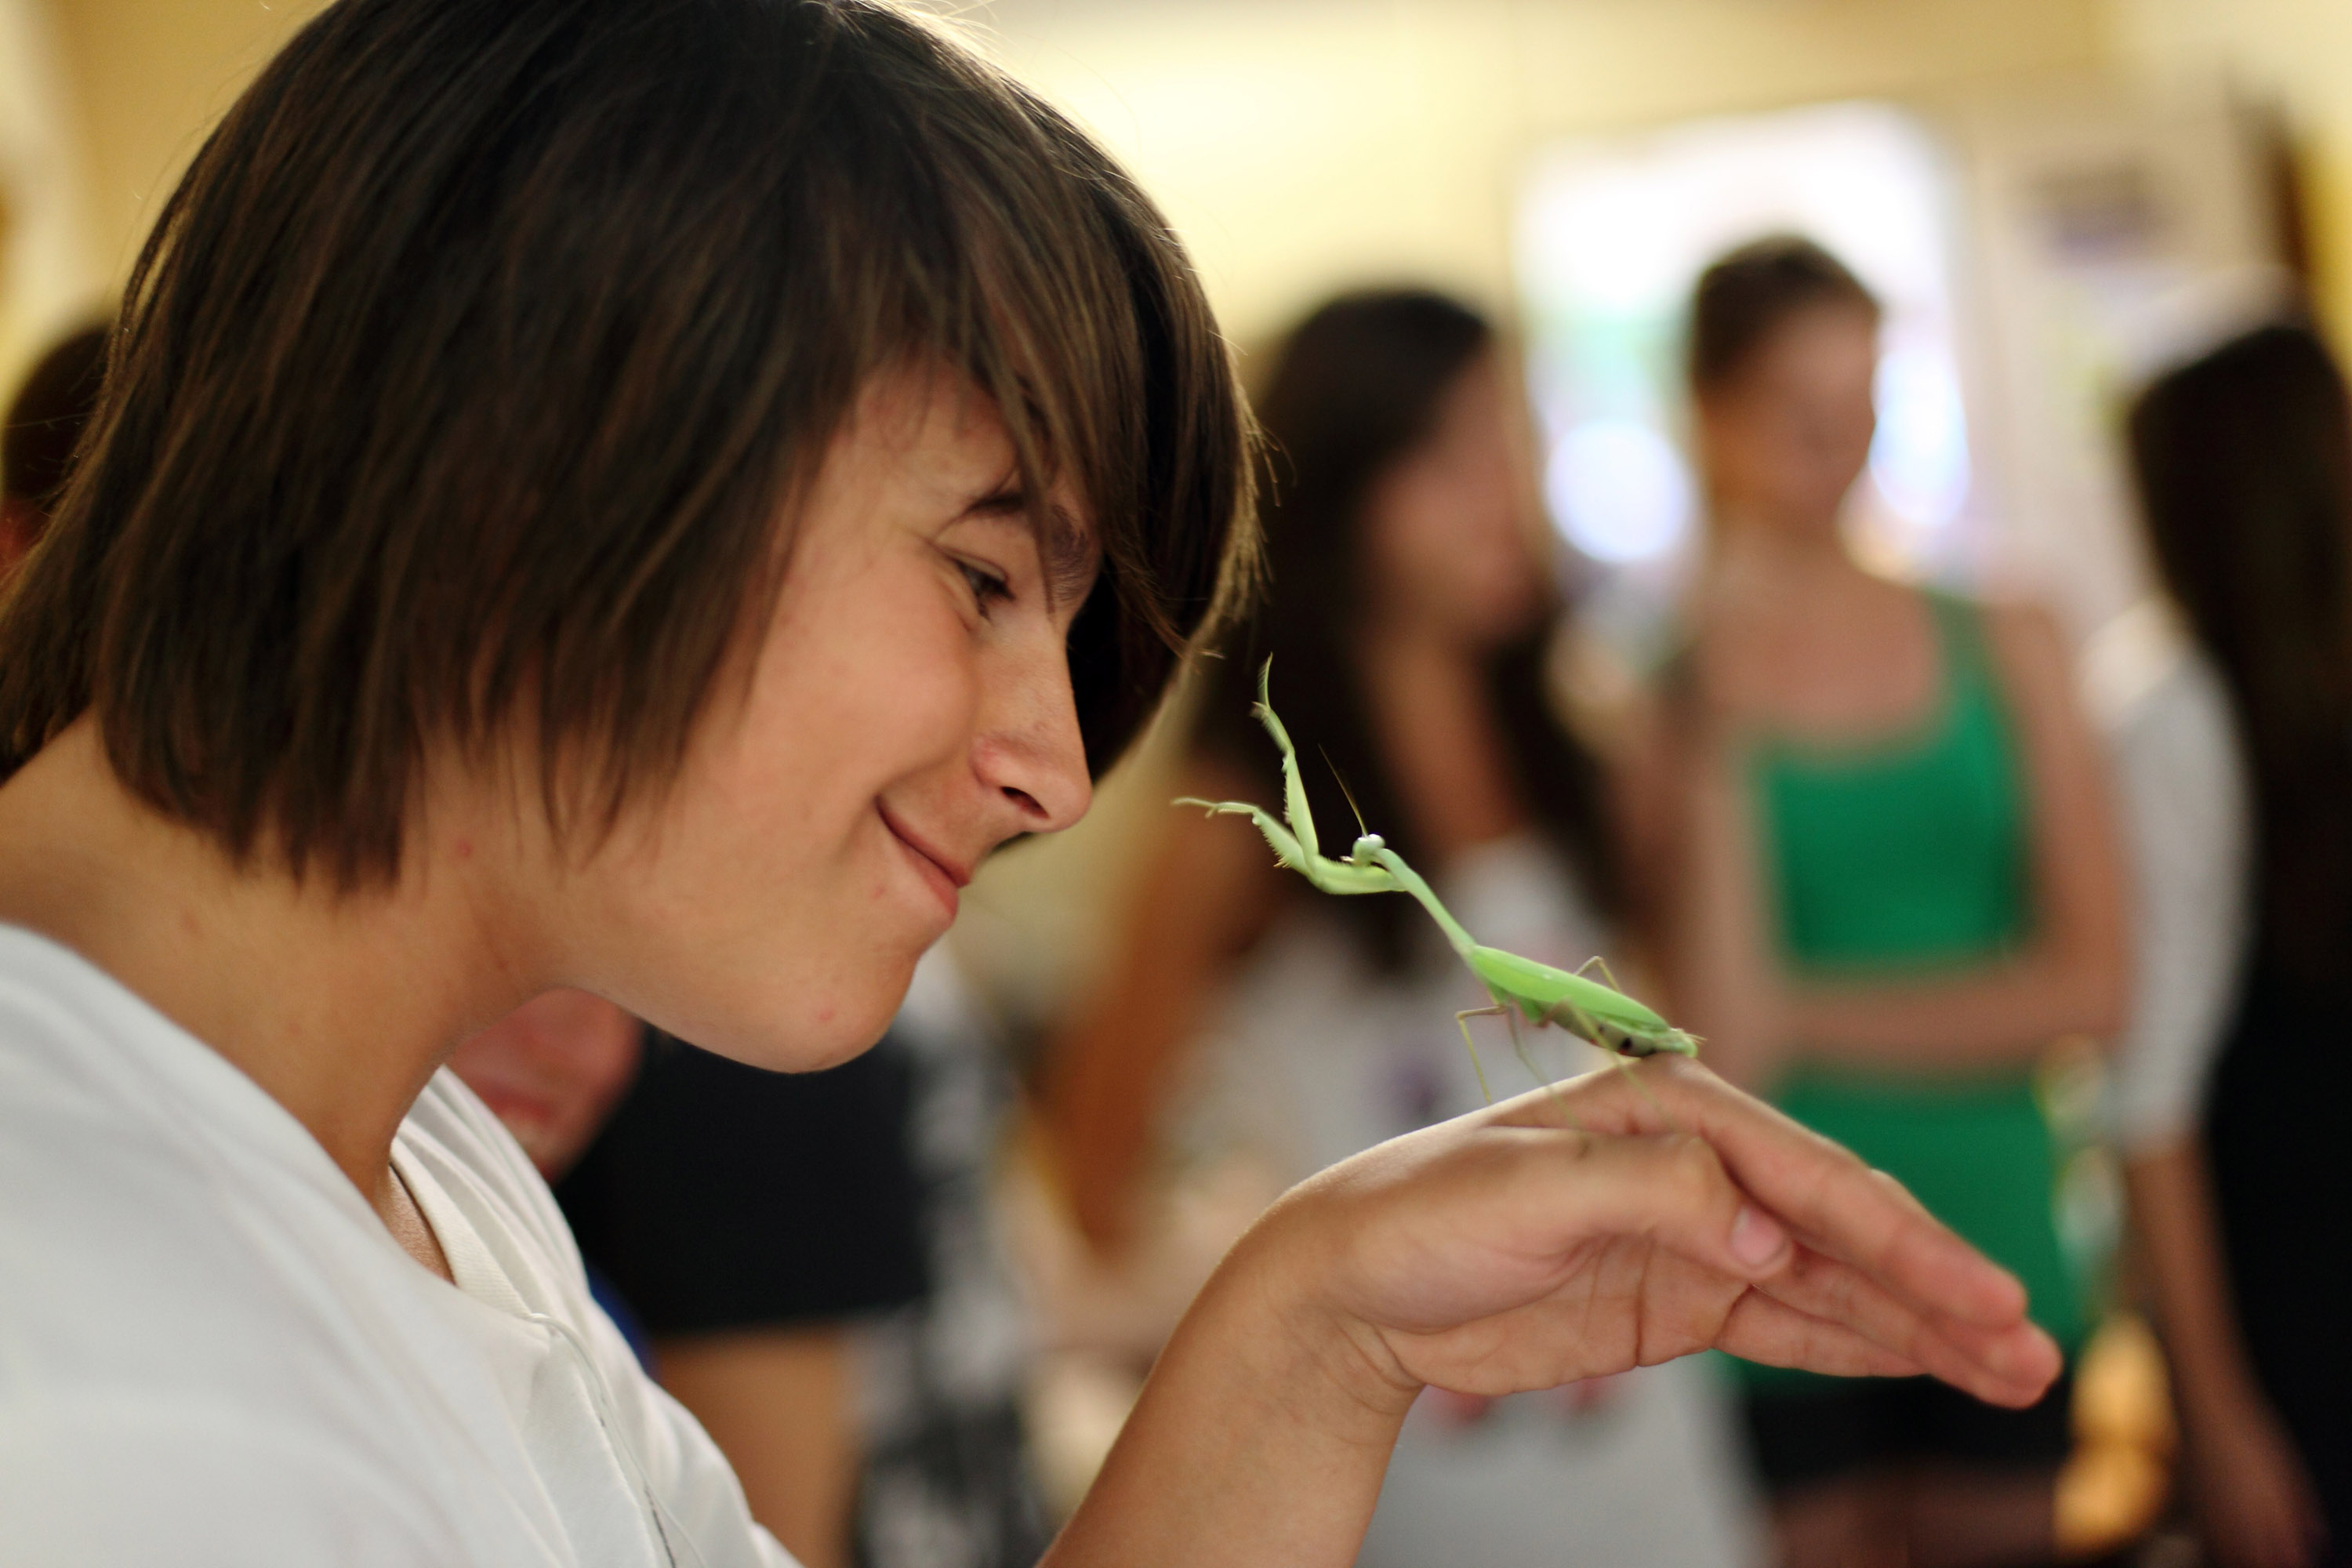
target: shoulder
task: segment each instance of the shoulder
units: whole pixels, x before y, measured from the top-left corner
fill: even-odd
[[[430,1488],[386,1403],[409,1332],[398,1320],[399,1256],[355,1189],[293,1119],[235,1068],[90,964],[28,932],[0,931],[0,1519],[8,1521],[5,1555],[37,1542],[27,1561],[151,1563],[464,1562],[458,1537],[438,1530]]]
[[[2188,647],[2126,707],[2116,714],[2111,727],[2120,744],[2137,744],[2186,756],[2233,758],[2238,745],[2237,723],[2227,687],[2209,659],[2198,649]]]
[[[181,1337],[203,1325],[208,1290],[265,1300],[272,1275],[318,1272],[326,1259],[276,1251],[285,1235],[332,1235],[369,1214],[362,1199],[298,1122],[241,1072],[104,973],[65,949],[24,931],[0,929],[0,1194],[1,1324],[16,1345],[51,1334],[62,1344],[116,1331],[122,1358],[136,1355],[152,1336]]]
[[[2108,733],[2125,795],[2137,812],[2151,818],[2159,840],[2189,837],[2210,853],[2241,853],[2249,826],[2250,786],[2233,711],[2223,681],[2202,654],[2190,647],[2115,720]]]
[[[154,1399],[0,1405],[0,1519],[6,1519],[10,1562],[256,1568],[330,1563],[362,1567],[474,1562],[465,1533],[428,1493],[411,1485],[400,1468],[332,1434],[228,1407]]]
[[[2074,653],[2058,618],[2043,605],[2021,598],[1999,596],[1979,600],[1948,599],[1944,602],[1968,607],[1981,631],[1988,664],[1997,682],[2026,729],[2045,731],[2053,725],[2070,731],[2081,726]]]
[[[2024,669],[2038,677],[2065,678],[2072,663],[2067,638],[2056,616],[2044,605],[2026,598],[1992,596],[1981,599],[1956,601],[1970,607],[1983,631],[1987,645],[2005,670]]]

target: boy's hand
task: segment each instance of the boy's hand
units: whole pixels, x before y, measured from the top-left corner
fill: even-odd
[[[1232,1568],[1341,1568],[1354,1558],[1406,1410],[1425,1384],[1479,1396],[1544,1388],[1717,1347],[1759,1361],[1841,1373],[1934,1373],[1989,1400],[2021,1406],[2039,1397],[2061,1367],[2056,1347],[2025,1320],[2022,1289],[1927,1215],[1896,1183],[1686,1060],[1659,1056],[1622,1072],[1607,1069],[1384,1144],[1313,1178],[1278,1202],[1235,1247],[1171,1339],[1096,1484],[1048,1560],[1056,1568],[1219,1563]]]
[[[1360,1359],[1362,1395],[1408,1404],[1423,1384],[1490,1396],[1616,1373],[1712,1347],[1761,1362],[1840,1374],[1933,1374],[1994,1403],[2021,1406],[2038,1398],[2061,1368],[2057,1349],[2025,1320],[2023,1289],[1932,1217],[1893,1180],[1683,1058],[1660,1056],[1624,1071],[1605,1070],[1380,1146],[1304,1184],[1264,1219],[1262,1266],[1294,1274],[1304,1311],[1324,1317]]]

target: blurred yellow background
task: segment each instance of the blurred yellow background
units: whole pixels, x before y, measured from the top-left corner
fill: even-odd
[[[1230,326],[1244,341],[1267,330],[1334,284],[1369,277],[1422,276],[1499,304],[1509,293],[1510,203],[1523,156],[1547,139],[1705,114],[1861,95],[1948,102],[2011,82],[2089,74],[2151,80],[2225,71],[2242,92],[2280,104],[2305,156],[2317,256],[2333,319],[2352,317],[2352,9],[2326,0],[1004,0],[954,11],[1025,79],[1080,116],[1138,170],[1195,249]],[[157,203],[210,122],[275,47],[317,6],[304,0],[5,0],[9,27],[50,52],[62,141],[78,166],[80,290],[61,310],[97,298],[123,270]]]

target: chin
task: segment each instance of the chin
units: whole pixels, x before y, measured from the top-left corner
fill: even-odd
[[[911,981],[915,963],[911,959],[902,963],[872,963],[843,977],[820,1005],[811,1008],[809,989],[796,986],[789,995],[752,1000],[742,1027],[724,1032],[724,1042],[707,1047],[740,1062],[780,1072],[813,1072],[836,1067],[864,1053],[880,1040],[895,1018]]]

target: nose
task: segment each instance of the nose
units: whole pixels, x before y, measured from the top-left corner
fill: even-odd
[[[1076,824],[1090,806],[1092,790],[1065,649],[1057,642],[1019,659],[1009,679],[992,682],[991,711],[984,714],[974,752],[974,765],[982,784],[997,793],[1011,807],[1015,823],[1008,833],[1054,832]]]

